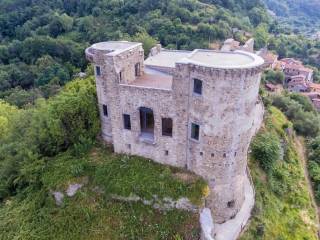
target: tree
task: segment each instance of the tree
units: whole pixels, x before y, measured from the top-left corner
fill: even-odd
[[[132,39],[133,41],[140,42],[142,43],[144,50],[145,57],[146,56],[148,56],[151,48],[155,46],[157,43],[157,41],[147,33],[145,32],[140,32],[142,33],[137,33]]]

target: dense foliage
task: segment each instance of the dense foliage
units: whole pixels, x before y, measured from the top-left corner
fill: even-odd
[[[318,135],[320,130],[320,121],[319,114],[316,112],[309,99],[305,96],[293,93],[294,94],[280,95],[274,96],[272,99],[272,104],[282,110],[286,116],[292,121],[294,129],[296,130],[298,134],[309,137],[314,137]]]
[[[96,105],[96,99],[95,88],[93,78],[75,81],[67,85],[62,93],[47,101],[39,99],[36,107],[25,110],[17,110],[4,103],[0,103],[1,133],[6,133],[0,135],[0,200],[12,195],[30,186],[33,187],[41,186],[41,182],[39,178],[41,171],[46,165],[47,160],[44,158],[53,156],[63,151],[76,144],[89,141],[95,138],[99,128],[98,113]]]
[[[301,0],[263,0],[267,5],[269,9],[273,11],[281,22],[286,24],[294,29],[295,32],[310,35],[314,34],[320,27],[320,15],[319,11],[320,7],[320,2],[317,0],[307,0],[309,1]]]
[[[289,133],[292,125],[280,111],[274,107],[269,107],[266,113],[265,124],[253,142],[251,158],[249,163],[255,186],[256,194],[256,203],[252,213],[252,217],[248,229],[240,239],[245,240],[268,239],[317,239],[317,229],[315,213],[310,196],[308,192],[306,180],[303,171],[303,167],[299,159],[295,145],[295,136]],[[257,154],[257,152],[265,152],[268,154],[265,155]],[[265,162],[266,155],[268,161],[268,167]]]
[[[158,41],[167,48],[182,49],[207,48],[210,44],[231,37],[235,37],[242,42],[246,40],[245,32],[253,32],[255,27],[263,23],[269,23],[268,15],[259,0],[253,1],[216,1],[176,0],[172,1],[164,0],[157,1],[149,0],[132,0],[128,1],[106,0],[92,1],[57,0],[51,1],[12,0],[0,2],[0,97],[20,107],[33,102],[39,97],[48,97],[56,94],[61,86],[70,80],[76,74],[86,69],[87,62],[84,57],[84,48],[95,42],[111,40],[133,40],[143,42],[147,54],[150,47]],[[235,33],[240,29],[245,31]]]

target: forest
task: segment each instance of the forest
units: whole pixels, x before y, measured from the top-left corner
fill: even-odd
[[[158,41],[165,47],[173,49],[184,49],[207,48],[223,41],[231,36],[243,43],[247,38],[246,32],[255,37],[257,49],[267,46],[272,50],[278,52],[281,57],[292,56],[302,59],[308,64],[315,66],[319,66],[320,43],[308,40],[300,36],[286,34],[287,30],[270,18],[264,6],[259,0],[253,1],[229,1],[207,0],[203,1],[187,0],[161,1],[143,0],[124,1],[116,0],[101,0],[97,1],[71,0],[38,1],[26,0],[9,0],[1,2],[0,15],[0,97],[10,103],[19,107],[33,104],[38,97],[47,98],[56,94],[64,84],[86,69],[87,63],[84,57],[84,48],[95,42],[111,40],[131,40],[143,42],[147,53],[149,48]]]
[[[320,8],[320,2],[316,0],[307,0],[309,1],[301,0],[284,0],[280,1],[276,0],[264,0],[268,8],[274,12],[283,25],[284,24],[293,29],[294,33],[301,33],[307,36],[312,36],[319,31],[320,23],[320,14],[318,9]]]

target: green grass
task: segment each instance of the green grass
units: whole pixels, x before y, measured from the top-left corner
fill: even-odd
[[[180,210],[160,211],[144,205],[140,202],[134,203],[119,202],[111,199],[109,194],[116,194],[124,196],[135,194],[147,199],[156,194],[159,198],[168,197],[175,199],[182,197],[187,197],[195,203],[200,203],[206,191],[206,184],[201,178],[182,170],[158,164],[140,157],[114,154],[107,148],[98,145],[83,154],[75,156],[73,151],[69,151],[50,159],[46,159],[47,164],[41,177],[42,185],[37,188],[27,188],[25,192],[21,193],[15,197],[6,200],[0,208],[0,240],[21,239],[25,240],[70,239],[110,240],[125,239],[191,239],[199,239],[199,218],[198,214]],[[69,183],[88,182],[71,198],[65,196],[61,207],[57,207],[50,191],[65,191]],[[103,190],[98,192],[96,186]]]
[[[293,136],[288,136],[283,126],[292,126],[278,109],[271,107],[268,111],[265,121],[265,125],[260,132],[272,132],[278,135],[282,139],[284,148],[284,154],[283,159],[277,159],[268,173],[264,172],[260,166],[259,161],[251,157],[249,164],[256,191],[256,203],[253,212],[252,218],[247,230],[240,239],[242,240],[268,240],[272,239],[279,240],[307,240],[317,239],[316,234],[316,224],[315,211],[308,193],[307,184],[303,174],[303,167],[299,159],[294,145]]]

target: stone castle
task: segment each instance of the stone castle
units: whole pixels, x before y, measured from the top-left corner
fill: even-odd
[[[247,153],[251,139],[259,128],[263,118],[263,106],[258,95],[261,73],[264,67],[263,59],[252,53],[241,51],[218,51],[197,49],[193,51],[165,50],[158,45],[151,49],[149,57],[145,60],[143,47],[141,43],[121,41],[97,43],[86,49],[86,58],[94,64],[95,70],[97,94],[101,117],[102,133],[104,140],[113,144],[115,152],[137,155],[152,159],[157,162],[187,169],[201,176],[209,182],[210,194],[206,202],[206,207],[210,209],[215,223],[220,224],[234,218],[240,210],[245,201],[245,186],[248,179],[246,168],[247,164]]]

